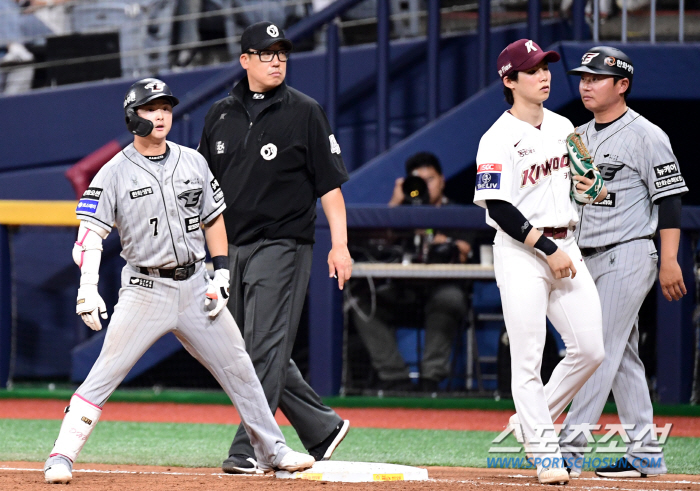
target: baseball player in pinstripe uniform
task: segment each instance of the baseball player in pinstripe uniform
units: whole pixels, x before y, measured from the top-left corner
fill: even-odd
[[[101,330],[101,319],[107,319],[106,307],[97,290],[102,243],[115,225],[119,229],[123,256],[127,263],[122,272],[122,286],[100,355],[83,384],[75,392],[66,411],[59,435],[45,465],[45,480],[49,483],[68,483],[72,478],[72,465],[99,419],[104,404],[133,366],[151,345],[168,332],[173,332],[188,351],[214,375],[237,408],[253,445],[259,465],[264,470],[276,469],[297,470],[310,467],[316,459],[289,449],[273,417],[235,321],[225,306],[228,300],[229,282],[226,233],[222,213],[226,207],[222,192],[202,156],[196,151],[165,141],[172,124],[172,109],[178,102],[164,82],[156,79],[144,79],[131,86],[124,99],[127,127],[135,135],[134,142],[117,155],[100,170],[78,204],[76,214],[81,223],[72,256],[82,271],[76,311],[92,330]],[[205,241],[212,256],[216,275],[210,281],[204,265]]]
[[[666,133],[625,104],[631,88],[634,70],[631,60],[620,50],[606,46],[593,48],[583,55],[581,65],[568,73],[581,76],[579,88],[583,103],[594,115],[594,119],[577,129],[605,180],[609,194],[605,200],[592,206],[578,207],[579,225],[576,233],[584,260],[595,281],[602,305],[605,352],[605,360],[575,397],[565,422],[566,428],[559,437],[562,447],[571,446],[573,451],[565,455],[571,464],[571,476],[580,475],[585,437],[570,426],[587,423],[596,425],[612,388],[621,423],[635,425],[628,433],[632,441],[652,422],[653,412],[643,364],[638,353],[638,311],[656,279],[658,257],[653,238],[658,227],[661,240],[660,285],[667,300],[679,300],[686,292],[677,256],[680,234],[681,195],[688,191]],[[641,440],[643,448],[629,448],[625,456],[613,466],[595,470],[602,477],[639,477],[667,472],[661,449],[647,432]],[[645,459],[660,458],[663,465],[651,467]]]

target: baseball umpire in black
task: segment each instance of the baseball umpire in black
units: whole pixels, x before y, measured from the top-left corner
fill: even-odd
[[[340,290],[351,275],[351,258],[348,250],[345,206],[340,186],[349,179],[339,148],[323,110],[316,101],[285,84],[286,66],[293,45],[278,27],[268,21],[249,26],[242,35],[240,63],[247,73],[227,97],[213,104],[207,115],[198,151],[205,157],[216,180],[223,190],[227,206],[224,216],[229,244],[231,282],[229,307],[244,336],[245,342],[273,414],[279,407],[294,427],[306,449],[318,460],[328,459],[347,433],[350,424],[321,402],[320,398],[304,380],[291,355],[311,271],[317,201],[319,197],[331,228],[332,248],[328,256],[329,276],[337,275]],[[230,473],[253,473],[257,471],[253,448],[243,426],[239,427],[222,469]]]

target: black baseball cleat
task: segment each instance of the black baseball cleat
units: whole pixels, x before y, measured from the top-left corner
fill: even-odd
[[[343,420],[325,440],[318,445],[310,449],[309,450],[309,454],[314,457],[316,461],[329,460],[334,451],[337,447],[340,444],[347,434],[350,426],[349,420]]]
[[[253,458],[246,455],[236,454],[228,457],[222,464],[222,469],[225,473],[236,474],[251,474],[262,473],[262,471],[258,468],[257,461]]]
[[[613,465],[596,469],[595,474],[600,477],[613,478],[646,478],[647,474],[641,472],[631,465],[625,457],[621,457]]]

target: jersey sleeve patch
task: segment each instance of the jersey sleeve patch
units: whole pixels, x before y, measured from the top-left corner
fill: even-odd
[[[477,172],[476,187],[477,191],[482,190],[487,190],[500,189],[500,181],[502,169],[502,165],[495,163],[486,163],[478,165]]]
[[[678,175],[658,180],[654,182],[655,188],[658,190],[662,189],[679,184],[684,184],[684,180],[682,176]]]
[[[91,187],[90,187],[83,193],[82,198],[93,199],[99,200],[103,191],[103,188]]]
[[[653,167],[655,172],[656,177],[660,179],[668,175],[680,173],[677,163],[673,162],[668,163]]]
[[[98,200],[92,199],[82,198],[78,203],[76,210],[76,213],[82,212],[83,213],[89,213],[94,214],[97,210],[99,202]]]

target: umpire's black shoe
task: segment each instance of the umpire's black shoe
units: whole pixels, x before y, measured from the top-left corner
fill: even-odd
[[[310,449],[309,450],[309,454],[314,457],[316,461],[329,460],[334,451],[337,447],[340,444],[347,434],[350,426],[349,420],[345,420],[340,423],[326,439],[318,445]]]
[[[625,457],[621,457],[613,465],[596,469],[595,474],[600,477],[613,478],[643,478],[647,477],[647,474],[641,472],[631,465]]]
[[[222,469],[225,473],[238,474],[251,474],[262,473],[262,471],[258,468],[257,461],[253,458],[246,455],[236,454],[228,457],[222,464]]]

